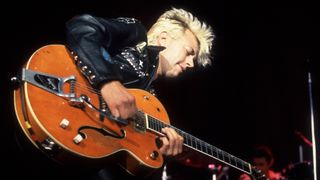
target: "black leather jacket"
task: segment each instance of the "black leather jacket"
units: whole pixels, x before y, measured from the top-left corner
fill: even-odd
[[[106,19],[84,14],[86,15],[77,16],[73,18],[66,23],[67,46],[73,54],[77,64],[81,71],[87,78],[93,87],[98,88],[104,83],[114,80],[120,80],[126,87],[148,89],[151,82],[156,72],[158,66],[159,60],[158,56],[163,47],[153,46],[147,46],[147,33],[145,27],[137,20],[133,18],[126,18]]]

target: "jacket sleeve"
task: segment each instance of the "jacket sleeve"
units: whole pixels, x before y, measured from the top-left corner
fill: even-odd
[[[73,18],[66,23],[67,46],[77,57],[76,63],[80,70],[90,82],[93,87],[100,88],[102,84],[114,80],[122,81],[122,76],[118,67],[112,57],[118,53],[120,49],[129,46],[133,46],[139,42],[143,41],[147,42],[146,31],[142,24],[135,20],[126,18],[122,19],[108,19],[100,18],[85,14]]]

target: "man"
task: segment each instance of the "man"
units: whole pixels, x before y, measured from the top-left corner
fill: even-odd
[[[210,57],[214,36],[211,27],[200,21],[189,12],[182,9],[172,8],[160,16],[156,23],[152,26],[148,32],[146,30],[139,21],[133,18],[124,18],[108,19],[92,16],[87,14],[75,17],[66,23],[67,31],[67,45],[74,55],[77,65],[94,88],[98,88],[112,115],[117,118],[127,119],[134,116],[137,111],[135,99],[133,95],[128,92],[127,88],[138,88],[152,91],[151,82],[159,77],[170,78],[176,77],[187,71],[196,67],[204,67],[211,64]],[[163,128],[162,131],[165,136],[160,138],[162,146],[160,148],[160,152],[166,156],[174,156],[182,152],[183,138],[171,128]]]
[[[254,148],[252,153],[251,156],[253,165],[259,170],[261,170],[261,174],[264,175],[265,175],[266,178],[270,180],[282,180],[286,179],[281,175],[281,173],[273,171],[272,168],[272,166],[274,162],[274,158],[272,152],[268,146],[263,145],[259,145]],[[247,175],[244,174],[240,176],[239,180],[250,180],[251,178]]]

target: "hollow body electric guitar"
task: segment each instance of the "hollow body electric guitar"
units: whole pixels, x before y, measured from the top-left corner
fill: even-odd
[[[205,156],[210,160],[219,162],[237,169],[249,175],[256,180],[258,172],[248,163],[181,130],[170,125],[169,118],[165,109],[159,100],[151,94],[143,90],[137,89],[128,89],[136,97],[136,103],[139,110],[133,118],[126,120],[113,117],[105,106],[106,106],[98,90],[92,88],[76,66],[74,62],[73,57],[64,45],[47,45],[35,51],[22,69],[20,85],[14,92],[14,105],[18,123],[27,139],[37,148],[55,160],[64,164],[83,162],[87,164],[106,164],[110,160],[115,161],[129,172],[135,175],[146,175],[163,165],[163,158],[157,146],[156,139],[162,135],[161,130],[164,126],[174,128],[184,139],[184,146]]]

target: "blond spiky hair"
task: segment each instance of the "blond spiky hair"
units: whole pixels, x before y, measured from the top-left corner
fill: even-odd
[[[204,67],[211,64],[211,55],[212,45],[214,38],[214,34],[212,28],[204,22],[200,22],[197,17],[193,16],[190,12],[182,9],[171,8],[173,9],[167,11],[161,15],[157,21],[151,28],[148,33],[148,43],[151,45],[156,45],[156,40],[161,32],[165,31],[170,32],[172,38],[176,38],[180,35],[188,28],[196,37],[199,42],[200,47],[197,62],[199,65]]]

